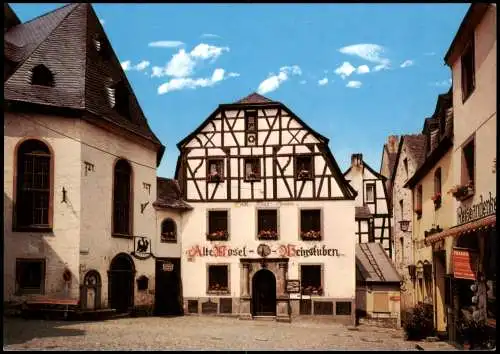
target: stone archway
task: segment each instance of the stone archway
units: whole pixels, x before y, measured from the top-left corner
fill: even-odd
[[[276,291],[276,278],[273,273],[267,269],[261,269],[255,273],[252,279],[252,306],[251,308],[252,316],[276,316],[276,300],[277,296]]]
[[[114,257],[110,264],[110,268],[108,272],[109,284],[108,300],[110,308],[116,309],[118,313],[128,312],[134,304],[134,286],[135,266],[131,257],[125,253],[120,253]]]
[[[80,300],[82,309],[91,310],[99,309],[101,305],[101,288],[102,286],[101,277],[98,271],[94,270],[90,270],[85,274],[82,287],[81,288],[81,296]]]

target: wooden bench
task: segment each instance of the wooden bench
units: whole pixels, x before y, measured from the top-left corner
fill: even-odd
[[[27,300],[23,303],[22,310],[24,314],[42,312],[40,313],[55,312],[64,312],[64,319],[67,319],[70,312],[76,312],[79,304],[79,300],[63,298],[37,297],[35,297]]]

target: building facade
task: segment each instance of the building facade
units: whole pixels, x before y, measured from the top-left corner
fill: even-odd
[[[496,145],[497,141],[496,100],[496,4],[477,4],[471,5],[445,57],[445,61],[452,71],[453,108],[454,112],[454,144],[451,158],[453,169],[453,186],[448,192],[453,196],[454,210],[451,228],[426,239],[427,244],[438,250],[444,243],[447,269],[450,275],[450,298],[448,307],[448,332],[451,340],[461,342],[472,339],[462,336],[459,330],[460,323],[470,316],[479,321],[484,320],[492,332],[492,338],[496,327],[496,184]]]
[[[367,163],[363,161],[362,154],[353,154],[351,157],[351,166],[343,175],[353,188],[358,193],[355,200],[355,216],[357,224],[356,239],[357,243],[367,243],[375,242],[380,243],[390,258],[392,257],[393,243],[392,234],[391,215],[386,184],[386,178],[372,169]]]
[[[258,316],[276,316],[277,320],[289,320],[292,315],[306,314],[327,315],[350,323],[354,323],[355,289],[355,243],[354,200],[356,193],[345,180],[328,147],[328,139],[317,133],[285,106],[257,94],[253,94],[235,103],[220,105],[196,130],[178,144],[180,152],[176,173],[184,198],[194,209],[183,216],[181,269],[185,313],[212,313],[237,315],[241,318],[252,318]]]

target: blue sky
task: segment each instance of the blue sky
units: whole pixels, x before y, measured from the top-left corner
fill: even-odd
[[[351,153],[362,153],[366,162],[379,171],[383,144],[389,135],[420,133],[425,118],[433,113],[438,94],[446,92],[451,85],[450,70],[444,63],[443,58],[469,6],[465,4],[202,4],[93,4],[94,8],[129,79],[151,127],[167,149],[158,172],[159,176],[172,177],[178,155],[176,143],[191,132],[221,103],[231,103],[255,91],[285,104],[314,129],[330,139],[330,147],[336,160],[344,172],[349,166]],[[23,22],[59,7],[62,4],[10,4]]]

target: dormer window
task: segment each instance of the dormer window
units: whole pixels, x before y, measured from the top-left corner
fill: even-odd
[[[126,119],[130,119],[129,100],[129,95],[128,91],[126,87],[122,81],[121,81],[107,88],[109,102],[111,107],[115,109],[115,111]]]
[[[223,160],[221,159],[209,159],[207,163],[207,180],[210,182],[221,182],[223,179]]]
[[[45,86],[51,87],[54,86],[54,77],[52,73],[46,66],[42,65],[39,65],[32,69],[32,76],[31,83],[32,85]]]
[[[109,59],[110,55],[110,51],[109,47],[106,43],[106,42],[102,35],[96,34],[93,39],[94,46],[96,50],[103,59]]]
[[[312,156],[297,156],[296,159],[296,178],[300,180],[312,179],[313,177],[313,169]]]
[[[245,160],[245,181],[256,181],[260,180],[260,162],[258,158],[248,158],[246,159]]]

